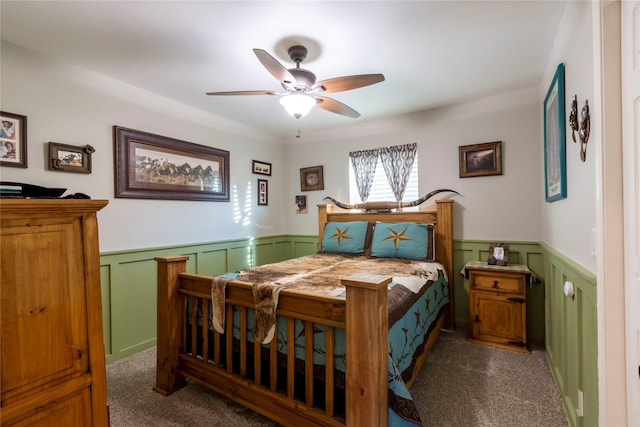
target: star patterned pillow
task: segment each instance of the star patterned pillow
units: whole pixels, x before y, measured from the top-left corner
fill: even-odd
[[[356,254],[363,253],[365,248],[365,243],[368,225],[368,221],[353,221],[349,222],[328,222],[325,226],[322,242],[321,252],[341,253]]]
[[[382,223],[378,222],[375,226],[373,234],[371,253],[371,257],[394,258],[417,259],[426,259],[429,242],[428,233],[428,226],[424,224],[410,222],[402,223]]]

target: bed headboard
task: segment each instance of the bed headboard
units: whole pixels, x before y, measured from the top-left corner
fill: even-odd
[[[436,209],[405,212],[382,212],[374,213],[343,210],[331,204],[318,204],[319,242],[321,244],[326,223],[331,222],[358,221],[367,221],[373,223],[377,221],[390,223],[411,222],[434,224],[435,256],[436,260],[445,266],[449,282],[451,307],[449,318],[445,327],[453,330],[453,300],[454,292],[453,251],[453,220],[452,216],[453,200],[447,199],[443,200],[436,200]]]

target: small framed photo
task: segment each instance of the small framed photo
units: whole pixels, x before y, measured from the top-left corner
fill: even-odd
[[[49,142],[49,155],[48,170],[91,174],[91,156],[95,151],[94,147],[90,145],[78,146]]]
[[[489,249],[488,264],[492,265],[496,265],[503,266],[507,265],[508,259],[509,245],[502,243],[495,243],[491,244]]]
[[[27,117],[2,111],[1,110],[0,115],[1,124],[0,129],[0,166],[5,166],[23,168],[27,168]]]
[[[268,181],[266,180],[259,179],[257,180],[258,184],[258,199],[257,204],[260,205],[264,205],[264,206],[268,205]]]
[[[296,195],[295,198],[295,209],[296,213],[308,213],[307,200],[307,196],[305,195]]]
[[[252,162],[252,171],[254,174],[258,174],[271,176],[271,174],[272,164],[270,163],[254,160]]]
[[[322,190],[324,189],[323,166],[315,166],[313,167],[301,168],[300,171],[301,191],[307,191]]]
[[[501,149],[502,141],[493,142],[469,145],[459,147],[459,174],[460,178],[469,177],[496,175],[502,175],[502,158]]]

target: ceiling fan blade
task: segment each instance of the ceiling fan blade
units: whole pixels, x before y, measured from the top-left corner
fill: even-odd
[[[316,96],[317,104],[318,107],[328,111],[349,117],[354,118],[358,118],[361,114],[352,108],[334,99],[326,97]]]
[[[365,74],[361,75],[354,75],[334,78],[321,81],[315,84],[312,89],[320,91],[324,93],[334,93],[358,88],[378,83],[384,81],[385,79],[383,74]]]
[[[276,92],[263,90],[250,90],[246,91],[237,91],[215,92],[209,92],[205,95],[223,96],[232,95],[277,95],[280,93]]]
[[[267,52],[261,49],[253,49],[255,54],[266,69],[280,82],[284,85],[288,87],[295,87],[297,83],[295,78],[283,65]]]

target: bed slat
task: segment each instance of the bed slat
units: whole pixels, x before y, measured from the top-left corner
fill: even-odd
[[[197,319],[199,307],[200,306],[199,302],[200,300],[196,298],[191,298],[191,325],[197,325]],[[197,355],[197,328],[192,326],[191,331],[191,349],[190,351],[193,356]]]
[[[209,336],[208,332],[209,322],[209,303],[206,301],[202,301],[202,319],[203,319],[202,338],[203,345],[202,352],[202,358],[205,362],[209,362]]]
[[[247,373],[247,315],[245,307],[238,307],[239,312],[240,316],[240,341],[239,345],[240,365],[240,374],[241,378],[245,378]]]
[[[325,412],[330,416],[334,415],[334,356],[335,351],[334,332],[334,328],[327,325],[325,335],[325,345],[326,349],[325,358],[325,366],[326,364],[325,373]]]
[[[262,380],[261,378],[262,374],[261,363],[261,345],[258,341],[254,339],[254,356],[253,360],[254,370],[254,383],[257,385],[261,385]]]
[[[312,407],[314,406],[314,382],[313,371],[314,349],[314,338],[313,323],[307,320],[304,325],[305,333],[305,399],[307,406]]]
[[[295,337],[294,318],[287,318],[288,353],[287,354],[287,397],[292,400],[294,396],[295,372]]]
[[[222,367],[221,364],[221,335],[218,331],[214,331],[213,335],[214,341],[214,361],[216,366],[220,368]]]
[[[276,328],[276,333],[273,340],[270,344],[270,390],[274,392],[277,390],[277,340],[278,332]]]
[[[233,347],[232,343],[233,337],[233,306],[230,304],[226,304],[226,320],[225,324],[226,346],[226,370],[229,374],[233,374]]]

